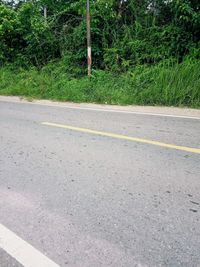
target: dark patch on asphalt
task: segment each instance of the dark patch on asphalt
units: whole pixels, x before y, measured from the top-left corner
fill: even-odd
[[[189,210],[195,213],[198,211],[194,209],[191,209]]]
[[[191,203],[196,205],[200,205],[199,203],[194,201],[190,201]]]

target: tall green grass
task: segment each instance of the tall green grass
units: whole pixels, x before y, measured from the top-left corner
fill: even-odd
[[[163,63],[155,66],[139,66],[125,74],[115,74],[103,71],[94,71],[91,78],[84,76],[77,78],[70,72],[66,72],[66,66],[63,66],[62,62],[52,63],[39,70],[32,68],[28,70],[7,66],[0,69],[0,95],[14,95],[32,98],[79,102],[89,102],[126,105],[128,104],[151,105],[184,106],[200,108],[200,61],[195,61],[187,60],[181,64],[176,63],[172,64]]]

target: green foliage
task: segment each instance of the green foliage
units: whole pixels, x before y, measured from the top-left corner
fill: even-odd
[[[17,19],[17,15],[15,11],[5,6],[0,4],[0,66],[6,60],[8,60],[12,59],[15,52],[15,44],[17,40],[19,33],[18,29],[19,23]]]
[[[173,106],[185,106],[200,107],[200,74],[198,70],[200,67],[200,62],[192,60],[192,61],[188,60],[180,64],[176,64],[167,68],[165,66],[157,66],[152,69],[150,76],[152,80],[152,83],[149,83],[148,88],[142,92],[140,96],[143,104],[147,104],[156,105],[154,104]]]
[[[91,11],[92,23],[91,27],[92,35],[93,67],[97,68],[123,72],[139,64],[154,64],[171,57],[177,58],[181,62],[185,56],[189,54],[191,47],[195,47],[199,46],[200,36],[200,5],[198,0],[174,0],[170,1],[156,0],[90,0],[91,4]],[[36,2],[34,0],[22,1],[17,4],[11,1],[9,5],[0,3],[0,62],[17,62],[22,65],[32,65],[40,67],[55,59],[60,58],[67,53],[72,53],[74,62],[79,66],[86,66],[87,62],[86,55],[86,45],[85,0],[68,1],[62,0],[40,0]],[[43,7],[47,6],[47,19],[43,18]]]
[[[125,74],[117,75],[103,71],[94,71],[92,78],[84,77],[78,79],[73,77],[69,70],[66,69],[66,63],[70,58],[64,60],[48,64],[39,71],[35,67],[29,70],[19,69],[14,70],[8,66],[0,69],[0,94],[5,95],[18,95],[30,98],[37,98],[79,102],[89,102],[109,104],[119,104],[123,105],[132,104],[162,105],[177,106],[200,107],[200,72],[199,74],[200,61],[188,59],[180,64],[169,61],[163,62],[158,65],[152,66],[139,66]]]
[[[93,75],[91,81],[83,77],[87,74],[86,29],[86,0],[80,0],[31,0],[27,1],[23,0],[18,1],[10,1],[0,1],[0,68],[0,93],[24,95],[34,97],[76,101],[87,101],[116,104],[155,104],[178,105],[199,106],[199,77],[198,73],[200,52],[200,5],[199,0],[171,0],[167,1],[159,0],[91,0],[91,29],[92,39]],[[44,17],[43,10],[45,6],[47,10],[47,18]],[[20,70],[18,74],[14,72]]]

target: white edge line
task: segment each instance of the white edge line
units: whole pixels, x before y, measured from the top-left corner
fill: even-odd
[[[25,267],[61,267],[48,258],[32,246],[18,236],[10,230],[1,224],[0,225],[0,247],[21,264]],[[1,261],[0,264],[1,266]]]
[[[131,111],[120,110],[106,109],[102,109],[86,107],[74,107],[54,104],[44,103],[26,102],[13,101],[5,100],[0,100],[0,102],[16,103],[21,104],[27,104],[43,106],[55,107],[62,108],[70,109],[83,110],[95,111],[102,112],[121,113],[128,114],[145,115],[150,116],[169,117],[176,118],[189,119],[200,120],[200,117],[192,116],[177,115],[158,113],[147,112]]]

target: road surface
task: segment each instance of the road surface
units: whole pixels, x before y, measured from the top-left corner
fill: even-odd
[[[155,108],[124,108],[51,103],[45,102],[30,103],[4,97],[0,99],[0,267],[54,267],[58,266],[83,267],[135,267],[169,266],[174,267],[200,267],[200,111],[195,111]]]

